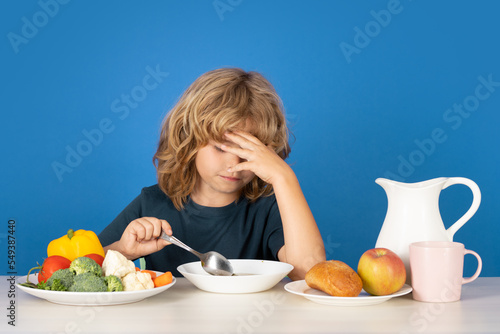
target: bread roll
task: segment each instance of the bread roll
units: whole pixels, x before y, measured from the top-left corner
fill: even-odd
[[[333,260],[321,262],[312,267],[305,275],[305,281],[309,287],[320,290],[332,296],[347,297],[354,297],[358,296],[362,289],[362,281],[358,274],[344,262]]]

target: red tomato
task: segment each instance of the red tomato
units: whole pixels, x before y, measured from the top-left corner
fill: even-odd
[[[96,254],[92,253],[94,254],[88,254],[83,256],[93,259],[96,262],[102,267],[102,264],[104,260],[104,257],[98,254]]]
[[[38,274],[38,282],[44,282],[56,271],[60,269],[65,269],[70,267],[71,261],[61,256],[55,255],[49,257],[45,259],[41,268]]]

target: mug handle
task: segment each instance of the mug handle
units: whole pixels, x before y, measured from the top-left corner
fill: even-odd
[[[465,185],[471,189],[473,196],[473,200],[471,205],[467,212],[458,220],[451,226],[446,230],[449,240],[453,240],[453,236],[475,213],[478,209],[481,201],[481,193],[477,184],[473,181],[469,179],[461,177],[452,177],[447,180],[443,185],[442,190],[452,185],[457,184],[461,184]]]
[[[482,269],[482,261],[480,257],[476,252],[469,250],[465,249],[464,256],[467,254],[471,254],[475,256],[477,258],[478,262],[478,266],[476,271],[474,275],[468,278],[462,278],[462,284],[466,284],[471,282],[475,280],[479,275]]]

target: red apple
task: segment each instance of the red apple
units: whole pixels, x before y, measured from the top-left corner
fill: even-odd
[[[389,249],[383,248],[375,248],[366,251],[360,258],[357,271],[363,282],[363,289],[370,294],[378,296],[387,295],[394,293],[401,289],[405,283],[406,279],[406,272],[404,263],[398,255]]]

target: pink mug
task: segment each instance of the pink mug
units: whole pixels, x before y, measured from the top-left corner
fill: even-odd
[[[451,302],[460,300],[462,285],[474,281],[480,274],[482,267],[482,261],[480,257],[476,252],[466,249],[462,243],[441,241],[423,241],[412,243],[409,247],[411,275],[411,283],[413,290],[413,299],[425,302]],[[469,278],[463,278],[463,272],[464,256],[467,254],[472,254],[478,259],[478,266],[474,275]]]

